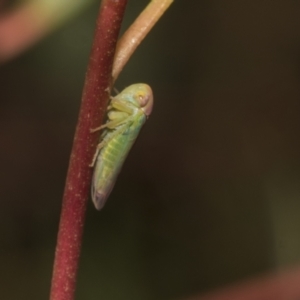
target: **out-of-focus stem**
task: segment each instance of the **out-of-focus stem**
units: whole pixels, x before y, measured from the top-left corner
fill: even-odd
[[[152,0],[134,22],[127,30],[118,42],[114,62],[112,76],[114,81],[115,81],[131,56],[141,42],[171,4],[174,0]]]
[[[185,300],[241,300],[277,300],[296,299],[300,299],[300,267],[296,268],[296,269],[259,277],[222,288],[218,290],[207,293],[187,298]]]
[[[37,42],[51,31],[56,28],[62,23],[69,19],[77,13],[81,12],[83,8],[88,6],[94,0],[60,0],[32,0],[23,2],[17,5],[13,9],[4,12],[0,12],[0,63],[7,61],[20,54]],[[1,0],[0,1],[0,8],[1,6]]]

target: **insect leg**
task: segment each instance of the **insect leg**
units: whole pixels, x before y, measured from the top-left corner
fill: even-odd
[[[110,121],[109,121],[101,126],[90,130],[90,132],[95,132],[105,128],[113,129],[118,126],[125,122],[127,122],[128,116],[128,115],[126,112],[125,114],[122,112],[113,112],[115,111],[108,113],[108,117]]]
[[[129,104],[121,100],[117,99],[117,97],[116,97],[111,100],[110,107],[113,109],[115,109],[121,112],[125,112],[131,115],[133,114],[133,108],[128,105]]]
[[[91,164],[88,165],[91,167],[93,167],[100,151],[106,143],[105,144],[103,140],[102,142],[98,144],[94,155],[92,160]]]

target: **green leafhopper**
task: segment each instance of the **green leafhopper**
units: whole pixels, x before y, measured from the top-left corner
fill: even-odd
[[[111,101],[108,107],[108,121],[103,125],[91,131],[95,131],[105,129],[103,133],[92,163],[94,170],[91,193],[93,202],[97,210],[102,209],[108,197],[114,186],[117,177],[128,154],[141,129],[147,118],[151,113],[153,105],[153,96],[151,88],[146,84],[138,83],[140,84],[134,84],[126,88],[116,96],[111,98]]]

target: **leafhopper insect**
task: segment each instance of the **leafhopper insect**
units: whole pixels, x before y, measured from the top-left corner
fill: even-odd
[[[108,107],[107,120],[106,124],[92,130],[93,132],[98,130],[105,129],[102,135],[92,162],[91,166],[94,166],[94,170],[91,190],[92,200],[97,210],[102,209],[106,201],[114,186],[117,177],[127,156],[141,129],[147,118],[151,113],[153,105],[153,96],[151,88],[146,84],[138,83],[140,84],[134,84],[126,88],[116,96],[111,98],[111,101]]]

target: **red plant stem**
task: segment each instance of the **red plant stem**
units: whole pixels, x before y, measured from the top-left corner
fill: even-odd
[[[72,149],[63,200],[55,257],[51,289],[50,300],[74,300],[75,286],[80,253],[87,202],[89,194],[92,170],[89,166],[92,160],[99,138],[99,133],[90,133],[90,129],[98,127],[102,119],[107,106],[109,94],[109,89],[111,85],[111,74],[116,44],[127,0],[103,0],[101,5],[97,23],[95,35],[86,76],[78,122]]]

